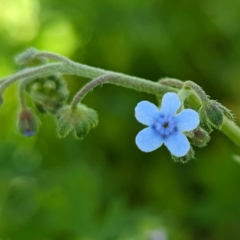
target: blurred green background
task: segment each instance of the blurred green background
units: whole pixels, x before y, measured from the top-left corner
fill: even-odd
[[[240,239],[240,164],[232,159],[234,154],[240,154],[240,149],[216,130],[212,135],[212,140],[205,149],[196,149],[196,159],[184,165],[172,161],[168,152],[164,147],[154,152],[146,154],[137,149],[134,141],[136,134],[144,127],[134,119],[134,108],[139,101],[145,99],[156,103],[154,96],[110,85],[96,89],[83,100],[85,104],[98,111],[100,123],[83,141],[77,141],[72,134],[64,139],[57,139],[55,119],[51,116],[38,114],[42,123],[39,134],[35,137],[29,138],[21,136],[16,127],[16,118],[19,107],[16,83],[5,92],[5,101],[0,113],[0,240],[7,240],[178,240],[210,240]],[[201,0],[197,1],[151,0],[71,0],[67,1],[49,0],[0,0],[0,75],[4,77],[18,70],[13,59],[20,52],[31,46],[65,55],[75,61],[156,81],[165,76],[186,80],[194,80],[214,99],[218,100],[233,111],[238,119],[240,115],[239,103],[240,75],[240,2],[236,0]],[[88,80],[73,76],[65,76],[71,93],[70,100],[78,90]]]

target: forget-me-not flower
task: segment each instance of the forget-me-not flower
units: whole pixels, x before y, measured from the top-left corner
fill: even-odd
[[[161,109],[159,109],[153,104],[147,101],[142,101],[136,106],[135,111],[135,115],[137,120],[141,123],[148,126],[148,127],[139,132],[136,138],[136,144],[142,151],[146,152],[150,152],[155,150],[164,144],[172,154],[177,157],[181,157],[187,154],[190,149],[190,144],[187,138],[183,132],[194,130],[199,124],[199,116],[197,112],[191,109],[185,109],[178,113],[177,112],[181,105],[181,101],[176,93],[171,92],[165,94],[162,99]]]

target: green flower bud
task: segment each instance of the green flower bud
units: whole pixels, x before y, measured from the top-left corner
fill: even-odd
[[[43,86],[44,90],[44,91],[49,92],[54,92],[52,91],[56,90],[56,83],[52,80],[48,80],[46,81],[45,82]]]
[[[209,133],[202,128],[201,127],[197,127],[197,128],[190,132],[190,136],[189,136],[191,144],[193,144],[193,145],[198,147],[202,147],[206,146],[209,141],[210,141],[210,137]]]
[[[172,156],[172,160],[173,158],[174,162],[180,162],[184,164],[188,162],[190,160],[195,158],[195,154],[193,148],[191,147],[188,153],[182,157],[177,157],[173,155]]]
[[[61,76],[53,75],[45,78],[37,79],[33,82],[27,85],[26,89],[38,109],[40,109],[40,112],[48,112],[54,114],[56,114],[59,109],[63,106],[64,106],[69,94],[66,84],[64,80]]]
[[[218,104],[224,115],[232,121],[234,121],[234,116],[230,110],[221,104],[219,102]]]
[[[31,91],[33,91],[33,93],[36,92],[41,92],[42,90],[42,84],[38,82],[33,81],[35,82],[33,83],[32,83],[31,87]]]
[[[210,101],[202,106],[200,113],[201,116],[199,117],[203,119],[203,120],[202,122],[206,125],[211,125],[207,127],[210,128],[210,126],[215,127],[213,128],[218,128],[222,125],[223,121],[223,112],[221,108],[219,103],[215,101],[211,100]],[[205,118],[205,120],[204,119],[203,118]],[[203,122],[205,121],[205,123]]]
[[[57,129],[59,137],[64,137],[72,131],[74,131],[76,137],[80,139],[82,139],[90,130],[90,129],[95,127],[98,123],[98,116],[95,110],[86,107],[85,105],[79,104],[77,108],[71,108],[71,106],[65,106],[61,109],[59,111],[57,114]]]
[[[18,128],[20,132],[21,133],[26,136],[32,136],[36,134],[38,132],[39,128],[39,123],[40,123],[36,116],[34,114],[30,109],[24,109],[20,112],[18,120]]]
[[[201,107],[199,111],[200,121],[200,126],[209,133],[211,133],[213,130],[212,126],[209,122],[205,111],[203,107]]]
[[[208,105],[207,105],[205,110],[209,120],[210,120],[210,122],[214,127],[218,128],[222,125],[223,121],[223,113],[219,105],[216,101],[211,100]]]

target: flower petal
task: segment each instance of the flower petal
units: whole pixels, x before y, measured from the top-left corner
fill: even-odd
[[[183,134],[179,132],[176,133],[170,136],[165,140],[164,139],[164,143],[168,149],[171,153],[173,155],[177,157],[181,157],[187,154],[187,153],[190,149],[190,144],[186,136]]]
[[[150,127],[144,129],[138,133],[135,140],[137,145],[141,151],[142,150],[144,152],[150,152],[155,150],[160,147],[163,143],[163,139],[159,136],[156,133],[151,127]]]
[[[175,118],[177,126],[179,131],[190,131],[196,128],[199,124],[200,120],[199,121],[199,116],[197,112],[191,109],[185,109],[179,113]]]
[[[161,105],[160,112],[166,116],[171,116],[175,114],[181,105],[181,102],[177,94],[173,92],[169,92],[164,95],[162,99],[162,103]]]
[[[158,115],[159,111],[159,109],[153,104],[147,101],[142,101],[138,103],[135,109],[135,116],[138,121],[143,124],[147,125],[151,125],[154,121]]]

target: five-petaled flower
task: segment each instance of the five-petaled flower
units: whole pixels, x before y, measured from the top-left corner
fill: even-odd
[[[136,106],[135,111],[135,115],[137,120],[148,127],[139,132],[136,138],[136,144],[142,151],[146,152],[150,152],[155,150],[164,144],[172,154],[177,157],[181,157],[187,154],[190,149],[190,144],[187,138],[183,132],[194,130],[199,124],[199,116],[197,112],[191,109],[185,109],[178,113],[177,112],[181,105],[181,102],[177,94],[172,92],[168,92],[163,96],[162,101],[161,108],[159,109],[153,104],[147,101],[142,101]]]

